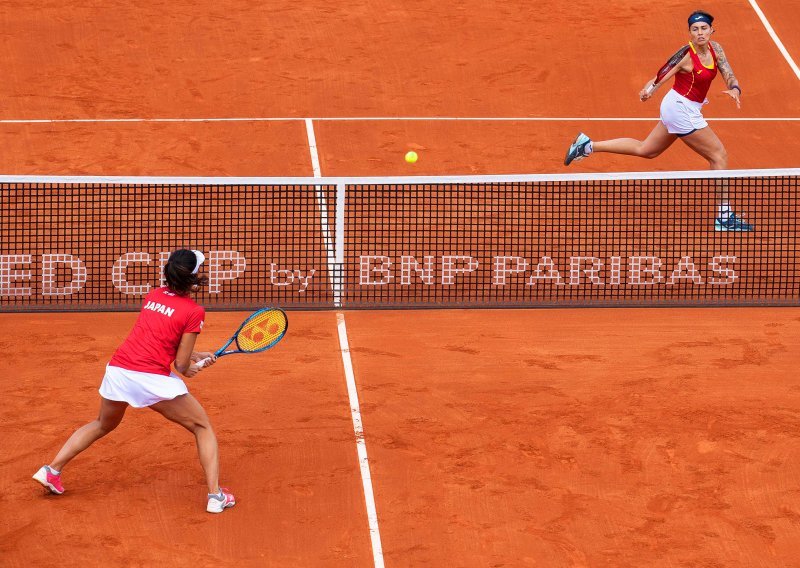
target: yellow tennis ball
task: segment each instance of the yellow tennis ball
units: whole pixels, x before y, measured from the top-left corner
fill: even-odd
[[[406,153],[405,157],[405,161],[412,164],[416,162],[418,160],[418,156],[416,152],[412,151],[410,151]]]

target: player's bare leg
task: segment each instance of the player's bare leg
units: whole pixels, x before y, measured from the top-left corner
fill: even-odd
[[[218,445],[216,437],[206,413],[198,401],[190,394],[185,394],[170,400],[165,400],[149,406],[169,420],[181,425],[195,435],[199,458],[206,477],[209,493],[219,493],[218,476],[219,472],[218,459]]]
[[[128,405],[126,402],[112,401],[101,397],[101,404],[98,418],[75,431],[66,442],[50,465],[51,469],[59,471],[77,455],[86,449],[96,441],[112,431],[117,427],[123,418]]]
[[[728,156],[723,144],[711,127],[705,127],[681,138],[684,143],[708,161],[710,170],[723,170],[728,168]],[[726,231],[749,232],[754,229],[753,225],[746,222],[733,211],[730,204],[728,183],[727,179],[721,178],[715,181],[719,197],[719,205],[715,220],[715,231]]]
[[[662,122],[658,122],[657,124],[649,134],[643,141],[631,138],[622,138],[599,141],[593,141],[592,151],[636,156],[649,159],[657,157],[673,144],[678,137],[674,134],[670,134]]]

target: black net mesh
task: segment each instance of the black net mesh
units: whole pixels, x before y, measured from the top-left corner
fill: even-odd
[[[209,183],[111,183],[3,182],[0,230],[0,310],[138,310],[143,293],[161,284],[160,269],[170,251],[183,246],[204,251],[210,286],[198,295],[198,301],[210,309],[251,309],[267,305],[295,308],[498,307],[578,305],[796,305],[800,296],[797,256],[798,175],[791,174],[720,178],[630,179],[475,180],[423,182],[348,179],[286,184],[277,179],[237,185]],[[727,230],[716,221],[723,198],[753,230]]]

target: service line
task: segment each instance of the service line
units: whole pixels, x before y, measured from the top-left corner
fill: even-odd
[[[424,121],[469,122],[652,122],[659,120],[659,117],[459,117],[449,116],[411,117],[367,116],[363,117],[239,117],[173,118],[109,118],[41,119],[0,119],[0,124],[46,124],[69,123],[213,123],[236,122],[295,122],[299,121],[338,122]],[[705,117],[708,122],[800,122],[800,117]]]

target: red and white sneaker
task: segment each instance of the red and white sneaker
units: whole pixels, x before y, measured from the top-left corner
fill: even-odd
[[[53,473],[53,471],[49,466],[45,465],[40,468],[32,477],[34,479],[54,494],[63,494],[65,490],[61,481],[61,475]]]
[[[208,494],[207,512],[212,513],[221,513],[224,509],[229,508],[234,506],[236,502],[233,494],[228,492],[227,488],[222,488],[221,486],[219,494]]]

